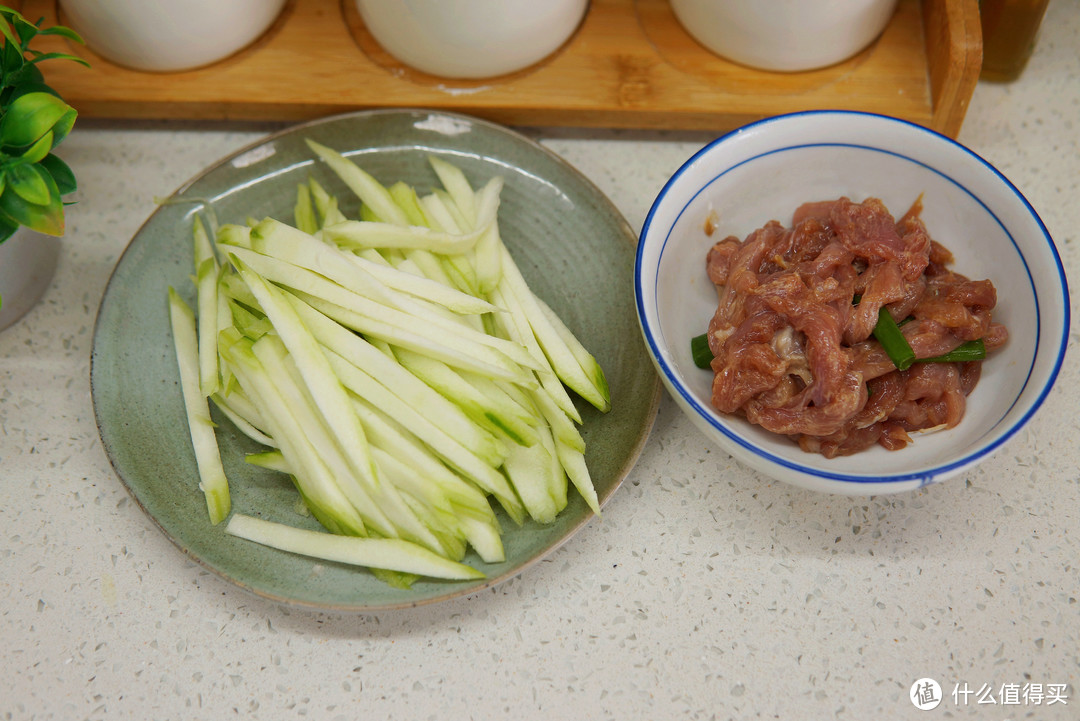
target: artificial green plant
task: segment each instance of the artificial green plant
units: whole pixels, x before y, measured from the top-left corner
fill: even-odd
[[[47,85],[38,65],[44,60],[65,59],[88,65],[82,58],[67,53],[38,51],[29,46],[38,35],[58,35],[82,44],[80,36],[69,28],[61,26],[41,27],[42,20],[32,23],[15,10],[0,5],[0,29],[4,46],[0,50],[0,244],[22,226],[49,235],[59,236],[64,233],[64,196],[76,190],[76,181],[71,169],[52,152],[69,133],[78,113]]]

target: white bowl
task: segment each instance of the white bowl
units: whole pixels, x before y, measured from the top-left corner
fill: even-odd
[[[898,0],[725,0],[670,0],[673,12],[689,34],[714,53],[748,66],[771,71],[801,71],[820,68],[846,60],[871,44],[886,27],[894,12]]]
[[[81,34],[90,49],[114,63],[133,69],[154,72],[178,72],[208,65],[230,56],[253,43],[268,30],[284,9],[286,0],[58,0],[64,20]]]
[[[497,76],[522,70],[552,54],[574,33],[586,11],[589,0],[355,0],[357,8],[368,30],[384,49],[403,63],[426,73],[447,78],[476,79]]]
[[[1030,419],[1049,392],[1059,372],[1068,337],[1069,313],[1067,282],[1057,250],[1042,221],[1020,192],[999,172],[972,151],[926,128],[888,117],[844,111],[819,111],[780,116],[751,124],[716,140],[688,160],[663,188],[647,216],[640,239],[635,272],[637,311],[647,347],[669,392],[700,430],[737,460],[775,479],[816,490],[852,494],[874,494],[909,490],[959,474],[1000,448]],[[966,416],[953,430],[913,435],[915,442],[900,451],[888,451],[878,446],[833,460],[803,451],[792,441],[715,410],[710,403],[712,372],[696,368],[690,356],[690,338],[705,332],[718,300],[705,269],[706,253],[713,243],[730,234],[740,238],[774,218],[789,226],[793,210],[803,202],[846,196],[857,202],[871,196],[880,198],[895,216],[903,213],[921,193],[924,206],[922,217],[931,236],[955,254],[954,270],[974,279],[990,278],[999,293],[993,319],[1005,323],[1011,335],[1006,345],[984,361],[981,380],[968,398]],[[711,238],[702,230],[710,211],[718,218],[718,228]]]

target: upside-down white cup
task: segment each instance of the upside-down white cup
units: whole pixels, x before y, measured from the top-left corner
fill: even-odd
[[[574,33],[586,11],[589,0],[354,0],[366,28],[383,48],[401,62],[425,73],[448,78],[474,79],[490,77],[516,72],[540,61],[554,52]]]
[[[208,65],[226,58],[251,44],[267,31],[283,10],[286,0],[59,0],[63,20],[81,34],[90,50],[119,65],[138,70],[164,72],[182,71]]]
[[[838,63],[860,52],[878,37],[891,18],[898,0],[670,0],[674,13],[686,31],[709,50],[732,61],[759,69],[775,71],[801,71],[815,69]]]

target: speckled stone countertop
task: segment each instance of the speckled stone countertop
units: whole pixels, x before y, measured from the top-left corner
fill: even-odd
[[[94,320],[108,277],[126,244],[152,210],[152,196],[166,195],[199,170],[275,128],[156,123],[115,125],[82,121],[63,148],[81,181],[58,273],[41,304],[0,338],[0,719],[602,719],[899,719],[904,718],[1079,719],[1080,701],[1080,373],[1073,339],[1059,383],[1029,427],[994,457],[960,478],[910,494],[852,499],[804,492],[753,474],[710,446],[666,397],[644,454],[604,514],[547,560],[492,591],[421,608],[370,615],[336,615],[284,607],[243,592],[185,557],[132,502],[107,461],[95,428],[88,377]],[[959,139],[1005,172],[1041,213],[1074,279],[1080,271],[1076,228],[1080,227],[1080,3],[1054,0],[1035,56],[1018,83],[978,86]],[[685,135],[527,130],[594,180],[637,228],[667,176],[709,138]],[[925,676],[939,681],[944,699],[935,711],[918,711],[908,698],[912,684]]]

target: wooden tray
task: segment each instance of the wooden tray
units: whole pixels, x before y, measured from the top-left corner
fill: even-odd
[[[38,49],[71,51],[90,60],[91,69],[53,60],[42,65],[48,81],[85,117],[217,119],[296,121],[352,110],[391,107],[420,107],[467,113],[510,125],[604,127],[724,131],[762,117],[803,109],[842,108],[891,114],[954,136],[959,130],[981,66],[981,38],[977,0],[901,0],[894,17],[878,41],[853,59],[823,70],[791,74],[757,71],[728,62],[706,51],[680,27],[666,0],[593,0],[578,32],[552,57],[521,72],[481,82],[440,79],[405,68],[385,53],[368,34],[350,0],[290,0],[282,16],[260,40],[231,58],[194,71],[174,73],[139,72],[114,65],[82,47],[58,38],[43,38]],[[55,0],[24,0],[23,12],[29,18],[61,23]]]

